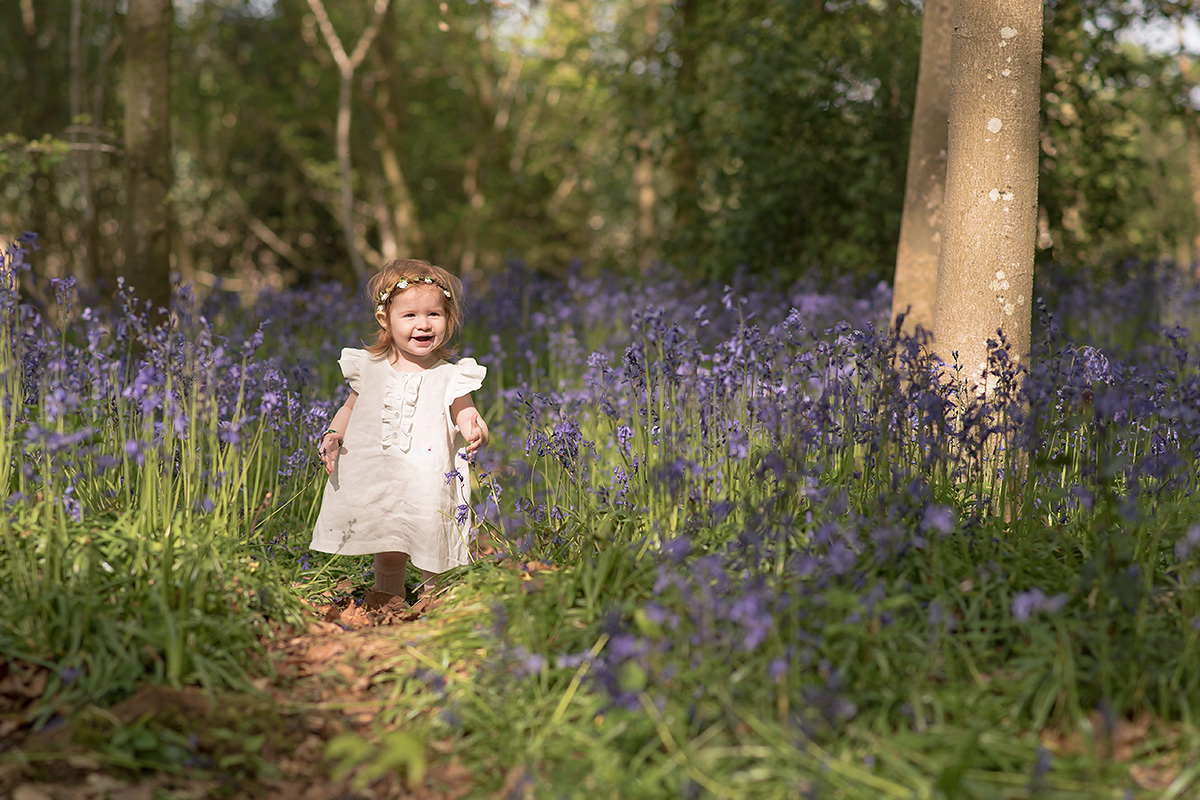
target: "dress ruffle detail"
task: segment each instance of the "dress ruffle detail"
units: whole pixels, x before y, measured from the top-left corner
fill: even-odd
[[[421,373],[408,373],[391,370],[385,382],[382,413],[382,446],[385,452],[393,448],[401,452],[408,452],[411,445],[416,405],[422,378]]]
[[[365,350],[352,348],[343,348],[338,363],[347,382],[352,390],[357,394],[361,394],[362,372],[363,360],[367,355]]]

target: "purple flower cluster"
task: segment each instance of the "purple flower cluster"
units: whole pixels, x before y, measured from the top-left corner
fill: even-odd
[[[23,255],[32,240],[24,240],[6,252],[0,274],[0,363],[3,367],[5,436],[17,447],[7,448],[5,471],[11,492],[58,505],[75,521],[93,513],[107,513],[136,503],[145,469],[179,485],[189,496],[178,495],[177,506],[207,513],[222,496],[224,509],[254,507],[264,494],[292,495],[311,482],[316,462],[310,443],[337,405],[333,397],[315,395],[310,366],[260,352],[271,327],[249,315],[233,318],[229,298],[209,296],[203,305],[185,288],[175,296],[173,325],[153,327],[134,296],[121,281],[111,308],[91,303],[69,279],[52,279],[47,292],[39,292],[39,277],[30,273]],[[250,499],[244,476],[254,472],[259,496]],[[31,297],[50,296],[55,304],[46,308],[22,295],[31,286]],[[224,331],[208,317],[206,309],[217,309]]]
[[[497,508],[514,550],[563,564],[591,559],[598,548],[623,547],[653,560],[653,578],[641,585],[637,606],[619,602],[603,627],[611,637],[588,678],[618,706],[704,684],[715,662],[727,664],[745,683],[726,687],[734,698],[764,685],[803,686],[827,724],[854,714],[844,658],[860,630],[934,641],[963,627],[955,595],[1014,582],[1022,588],[992,608],[1019,623],[1071,612],[1092,591],[1125,609],[1192,578],[1193,545],[1181,521],[1166,524],[1149,595],[1128,556],[1091,544],[1098,532],[1149,524],[1162,503],[1189,503],[1199,482],[1200,382],[1190,361],[1191,333],[1175,323],[1141,326],[1133,346],[1064,328],[1042,304],[1031,359],[1015,359],[998,331],[989,360],[991,395],[979,397],[941,379],[947,367],[930,356],[926,342],[886,328],[887,292],[861,300],[764,282],[714,286],[660,274],[644,281],[573,274],[560,281],[516,268],[474,312],[474,325],[505,332],[482,341],[477,356],[502,375],[492,428],[497,441],[518,444],[493,455],[492,468],[504,476],[508,500]],[[1086,551],[1039,578],[1020,575],[1013,559],[1041,538],[1074,555],[1083,539]],[[585,657],[582,651],[556,656],[565,663]],[[1198,298],[1195,285],[1171,294]],[[1073,300],[1057,295],[1070,314]]]
[[[551,654],[532,641],[512,642],[508,668],[541,679],[588,659],[588,684],[621,707],[669,696],[682,687],[701,709],[711,696],[714,663],[726,668],[722,691],[735,700],[773,687],[789,696],[800,726],[838,725],[858,713],[870,663],[857,649],[863,634],[922,648],[965,627],[962,599],[987,588],[994,630],[1018,630],[1101,602],[1114,616],[1196,583],[1200,544],[1193,528],[1200,477],[1200,380],[1192,358],[1197,288],[1174,275],[1151,320],[1129,323],[1120,309],[1145,309],[1133,286],[1107,287],[1109,327],[1095,324],[1101,303],[1078,287],[1050,293],[1056,313],[1041,305],[1032,357],[1016,359],[999,333],[989,358],[991,394],[982,398],[942,379],[946,370],[921,339],[903,338],[887,326],[886,288],[835,291],[740,273],[724,284],[689,281],[666,271],[642,277],[537,274],[515,263],[470,292],[463,351],[490,368],[476,402],[488,419],[493,441],[472,464],[455,464],[445,478],[474,484],[473,512],[499,549],[598,575],[631,575],[612,596],[585,587],[569,596],[587,606],[587,636]],[[338,285],[267,291],[250,303],[218,290],[202,299],[180,292],[172,327],[151,327],[133,295],[121,288],[112,311],[103,310],[68,280],[49,285],[53,309],[22,301],[18,286],[35,281],[17,247],[6,254],[0,277],[2,396],[9,515],[48,501],[73,521],[136,506],[147,474],[167,480],[178,508],[254,524],[264,497],[293,498],[292,533],[303,531],[320,482],[313,440],[345,396],[336,364],[339,348],[367,340],[373,324],[363,304]],[[287,536],[272,532],[271,555],[299,558]],[[622,570],[589,572],[618,552]],[[1153,537],[1135,538],[1163,510]],[[608,643],[593,659],[589,650],[603,633]]]

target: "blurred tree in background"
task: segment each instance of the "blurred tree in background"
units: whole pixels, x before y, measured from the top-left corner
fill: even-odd
[[[895,262],[919,54],[922,6],[919,0],[646,0],[392,1],[350,84],[350,213],[344,223],[343,171],[336,148],[340,70],[308,0],[175,0],[172,46],[172,265],[185,280],[255,285],[333,278],[354,280],[351,247],[369,268],[394,255],[421,255],[468,273],[485,274],[511,256],[554,271],[580,258],[589,265],[641,269],[657,256],[703,274],[725,275],[739,266],[785,274],[890,280]],[[1196,123],[1194,83],[1176,45],[1149,48],[1126,33],[1147,21],[1184,25],[1187,3],[1116,0],[1052,0],[1046,4],[1038,257],[1082,274],[1122,258],[1193,260],[1199,231],[1194,196],[1200,168],[1189,172],[1189,135]],[[123,264],[124,165],[123,4],[113,0],[0,0],[0,71],[13,94],[0,127],[0,236],[39,232],[38,270],[106,286]],[[349,52],[369,25],[376,3],[327,3],[329,22]]]
[[[169,274],[172,224],[169,197],[172,186],[170,119],[170,80],[172,9],[171,0],[129,0],[126,14],[124,159],[125,163],[124,264],[123,274],[144,300],[149,301],[152,315],[170,311],[172,289]],[[80,5],[75,1],[72,16],[73,39]]]

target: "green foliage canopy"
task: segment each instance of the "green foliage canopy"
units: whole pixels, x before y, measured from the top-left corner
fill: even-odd
[[[875,280],[890,278],[899,223],[921,29],[920,0],[774,0],[505,3],[476,0],[439,4],[392,0],[383,28],[354,80],[351,153],[356,247],[374,264],[391,254],[418,254],[469,272],[488,273],[513,256],[544,269],[561,269],[574,260],[631,268],[642,245],[698,273],[721,276],[743,264],[751,271]],[[196,0],[177,4],[173,68],[175,269],[190,280],[244,279],[246,286],[351,275],[340,217],[340,180],[334,137],[339,77],[332,57],[306,0]],[[1151,51],[1119,35],[1146,17],[1183,23],[1184,3],[1055,0],[1046,6],[1040,258],[1081,270],[1122,257],[1191,259],[1198,226],[1188,163],[1187,131],[1198,120],[1179,58]],[[75,274],[88,282],[111,277],[120,263],[122,10],[118,2],[0,0],[5,18],[20,22],[0,29],[0,69],[25,96],[0,123],[0,231],[41,233],[40,265],[50,274]],[[368,7],[330,2],[331,23],[350,49],[368,22]],[[647,157],[653,166],[648,178],[637,171]]]

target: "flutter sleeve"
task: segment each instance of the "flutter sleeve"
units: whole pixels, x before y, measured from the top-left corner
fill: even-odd
[[[361,393],[361,379],[363,364],[367,354],[363,349],[345,348],[341,352],[341,356],[338,362],[344,377],[352,390],[357,394]]]
[[[487,372],[486,367],[480,365],[472,358],[462,358],[454,365],[455,373],[448,386],[444,403],[449,407],[458,398],[480,389]]]

